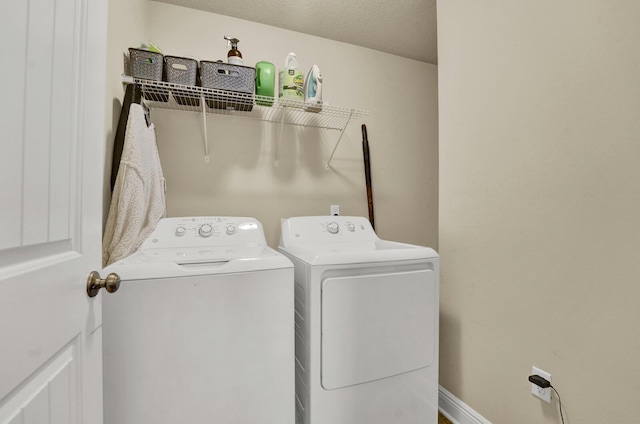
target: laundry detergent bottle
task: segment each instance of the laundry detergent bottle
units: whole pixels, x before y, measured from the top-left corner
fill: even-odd
[[[279,97],[283,99],[297,100],[302,101],[304,100],[304,75],[298,68],[298,62],[295,53],[292,52],[287,55],[284,68],[279,71]]]

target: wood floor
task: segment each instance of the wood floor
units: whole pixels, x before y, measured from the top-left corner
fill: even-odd
[[[438,424],[452,424],[451,421],[450,421],[441,414],[439,412],[438,417]]]

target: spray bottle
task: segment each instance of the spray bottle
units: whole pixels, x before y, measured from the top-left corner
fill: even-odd
[[[228,53],[227,58],[228,56],[228,63],[230,64],[243,66],[243,61],[241,52],[237,49],[237,45],[239,41],[237,38],[233,38],[225,35],[224,38],[227,42],[227,46],[232,46]]]

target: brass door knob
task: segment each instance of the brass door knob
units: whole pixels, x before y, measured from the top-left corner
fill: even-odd
[[[109,293],[113,293],[117,291],[119,287],[121,280],[119,276],[115,273],[111,273],[104,279],[102,279],[97,271],[92,271],[89,275],[87,281],[87,293],[89,297],[95,297],[98,293],[101,288],[105,288]]]

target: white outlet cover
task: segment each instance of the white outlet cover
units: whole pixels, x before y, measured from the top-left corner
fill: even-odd
[[[547,402],[547,403],[551,403],[551,387],[543,389],[532,383],[531,384],[532,394],[537,397]],[[538,375],[548,380],[551,384],[551,374],[548,373],[534,366],[532,368],[532,375]]]

